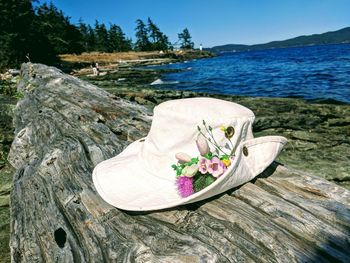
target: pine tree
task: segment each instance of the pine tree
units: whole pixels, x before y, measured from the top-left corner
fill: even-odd
[[[186,28],[185,28],[182,33],[178,34],[179,41],[181,44],[180,48],[181,47],[183,49],[192,49],[194,48],[194,44],[191,40],[192,38],[190,34],[188,29]]]
[[[96,42],[96,38],[95,31],[89,24],[87,27],[87,51],[89,52],[97,50],[96,45],[97,45]]]
[[[139,51],[162,50],[167,50],[172,48],[168,38],[149,17],[147,27],[141,19],[136,20],[137,25],[136,29],[136,43],[133,45],[131,38],[126,38],[124,33],[120,27],[112,23],[108,31],[104,23],[100,24],[97,20],[94,27],[84,23],[80,20],[78,26],[73,25],[68,17],[52,3],[39,5],[34,8],[33,3],[37,3],[37,0],[0,0],[0,69],[13,66],[17,67],[29,58],[33,62],[39,62],[48,64],[52,64],[58,62],[57,55],[65,53],[80,53],[84,51],[92,51],[111,52],[128,51],[133,48]]]
[[[159,29],[153,22],[149,17],[148,20],[147,30],[153,44],[157,43],[159,40],[159,36],[160,38],[161,33]]]
[[[135,49],[138,51],[148,51],[152,49],[151,46],[151,44],[148,38],[147,30],[146,26],[142,20],[139,19],[135,22],[137,23],[137,27],[135,28],[136,34],[135,33],[136,38]]]
[[[159,42],[159,50],[173,50],[173,46],[166,35],[162,34],[160,39]]]
[[[125,35],[120,27],[112,23],[108,32],[109,46],[108,45],[109,52],[116,52],[127,51],[131,50],[130,40],[125,39]]]
[[[25,59],[26,52],[28,52],[26,46],[26,42],[30,35],[29,31],[34,15],[34,11],[32,7],[31,1],[13,1],[1,0],[0,3],[0,42],[1,46],[0,51],[0,63],[2,67],[5,65],[12,65],[16,64],[20,61]]]
[[[104,52],[108,52],[109,39],[108,38],[108,32],[105,25],[102,23],[101,25],[96,19],[95,26],[96,45],[95,47],[96,51]]]
[[[151,49],[154,50],[167,50],[171,49],[171,44],[169,41],[167,36],[161,32],[157,25],[156,26],[150,18],[148,18],[148,23],[147,30],[149,35],[151,39]]]
[[[84,51],[88,51],[89,47],[88,40],[88,33],[89,35],[88,26],[81,20],[83,19],[79,19],[79,24],[78,28],[82,37],[80,43],[84,50]]]
[[[54,6],[52,2],[48,5],[45,3],[37,8],[37,14],[38,24],[40,32],[46,35],[54,49],[57,54],[70,53],[80,53],[83,51],[83,47],[81,44],[82,39],[82,35],[77,27],[76,27],[70,23],[69,18],[65,16],[61,10],[58,10],[56,6]]]
[[[130,51],[134,49],[134,45],[131,38],[126,38],[124,45],[125,45],[125,51]]]
[[[27,54],[33,62],[38,62],[51,63],[56,60],[55,52],[46,35],[40,32],[39,26],[40,24],[35,13],[32,3],[32,0],[0,0],[0,47],[0,69],[8,67],[18,67],[23,62],[27,61]]]

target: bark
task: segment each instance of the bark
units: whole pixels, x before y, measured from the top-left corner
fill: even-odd
[[[350,191],[325,180],[302,172],[289,169],[275,162],[255,180],[212,199],[169,210],[146,213],[125,212],[117,209],[104,202],[95,191],[91,177],[93,167],[102,160],[115,156],[131,142],[146,135],[151,123],[150,113],[144,107],[128,102],[74,77],[63,74],[59,70],[42,65],[26,63],[22,67],[22,78],[18,87],[25,97],[17,103],[14,120],[16,137],[12,145],[9,160],[16,170],[11,197],[11,254],[13,262],[245,262],[309,262],[350,261]]]

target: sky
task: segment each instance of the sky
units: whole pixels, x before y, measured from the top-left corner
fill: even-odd
[[[55,6],[62,10],[66,16],[70,17],[72,23],[78,23],[80,18],[86,23],[93,25],[97,20],[108,25],[112,23],[119,25],[127,36],[135,40],[135,20],[140,19],[146,21],[149,16],[160,29],[164,33],[169,36],[171,42],[177,42],[177,34],[187,27],[197,48],[201,44],[205,47],[226,44],[257,44],[277,40],[282,40],[298,36],[337,30],[346,27],[350,26],[350,0],[52,0]],[[40,0],[41,4],[46,0]]]

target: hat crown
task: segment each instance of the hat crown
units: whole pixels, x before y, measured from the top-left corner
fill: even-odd
[[[186,98],[188,99],[169,100],[171,101],[164,102],[157,106],[154,111],[154,118],[158,118],[157,114],[168,114],[170,113],[179,115],[181,118],[195,122],[197,122],[199,118],[200,121],[204,118],[208,120],[217,120],[231,118],[254,117],[254,113],[249,109],[241,105],[231,102],[217,99],[209,98]]]
[[[254,113],[244,106],[234,103],[217,99],[209,98],[191,98],[187,99],[172,100],[162,103],[154,109],[154,114],[150,131],[146,139],[144,150],[144,155],[149,154],[165,156],[167,155],[172,159],[177,152],[185,152],[189,154],[198,154],[195,141],[198,135],[198,131],[197,126],[199,126],[204,133],[208,133],[203,126],[203,120],[212,128],[212,132],[218,143],[227,143],[224,134],[220,129],[221,126],[232,126],[235,130],[235,134],[232,141],[236,146],[242,141],[253,137],[252,130],[252,124],[254,120]]]

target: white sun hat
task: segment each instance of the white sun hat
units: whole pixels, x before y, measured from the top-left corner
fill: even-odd
[[[186,99],[173,100],[162,103],[154,108],[154,114],[151,127],[147,136],[130,144],[125,150],[118,155],[100,163],[93,170],[93,182],[98,193],[106,202],[120,209],[132,211],[149,211],[169,208],[199,201],[217,195],[251,180],[266,169],[275,159],[287,141],[285,137],[277,136],[253,137],[252,128],[255,116],[252,111],[242,105],[222,100],[210,98],[192,98]],[[230,159],[230,164],[221,175],[205,188],[186,197],[181,196],[177,184],[177,176],[172,165],[179,161],[174,156],[181,151],[192,157],[200,157],[196,142],[199,131],[204,134],[211,133],[217,145],[225,152],[234,151],[234,157]],[[222,127],[230,127],[234,131],[229,144]],[[215,153],[216,148],[211,145],[210,151]],[[204,128],[203,120],[210,131]]]

